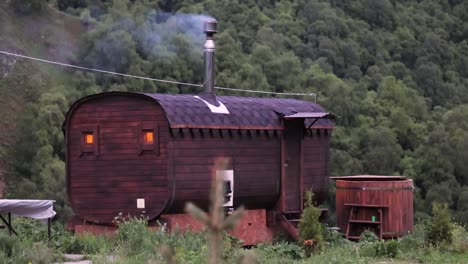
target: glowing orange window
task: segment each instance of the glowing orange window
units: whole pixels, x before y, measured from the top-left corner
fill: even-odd
[[[150,144],[154,143],[154,132],[151,130],[145,130],[143,131],[144,137],[144,143],[146,144]]]
[[[84,139],[85,144],[93,144],[94,142],[94,136],[92,132],[85,132],[83,133]]]

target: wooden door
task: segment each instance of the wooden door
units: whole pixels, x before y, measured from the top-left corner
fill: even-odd
[[[282,187],[282,210],[285,212],[297,212],[302,210],[302,194],[301,190],[302,178],[301,168],[302,164],[302,155],[301,142],[303,130],[303,119],[294,119],[290,120],[284,120],[283,152],[283,164]]]

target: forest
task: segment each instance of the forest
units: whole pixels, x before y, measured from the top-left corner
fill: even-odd
[[[446,203],[456,221],[468,225],[468,78],[468,1],[406,0],[280,0],[184,0],[57,0],[48,2],[39,0],[12,0],[0,7],[14,13],[12,25],[22,18],[44,16],[51,12],[62,12],[66,19],[79,21],[80,27],[73,41],[65,38],[56,42],[77,43],[69,62],[81,66],[141,76],[199,84],[203,83],[202,22],[207,16],[218,19],[215,79],[216,86],[277,92],[316,93],[318,103],[338,116],[333,133],[330,168],[330,175],[403,175],[415,180],[415,221],[429,218],[433,202]],[[64,221],[71,210],[66,206],[65,189],[64,143],[62,125],[66,112],[71,104],[82,96],[105,91],[124,91],[162,93],[198,93],[198,88],[48,66],[26,61],[18,61],[8,74],[0,75],[0,89],[3,93],[10,87],[17,87],[10,94],[15,100],[2,102],[2,115],[8,120],[10,113],[16,112],[15,125],[4,126],[0,151],[6,186],[6,198],[22,197],[56,199],[60,218]],[[24,54],[35,54],[43,58],[60,58],[33,44],[19,41],[0,45],[3,49],[15,47]],[[215,91],[219,94],[258,96],[250,93]],[[2,68],[8,67],[10,58],[0,55]],[[329,205],[333,206],[333,185]],[[298,99],[311,100],[316,98],[305,96]]]

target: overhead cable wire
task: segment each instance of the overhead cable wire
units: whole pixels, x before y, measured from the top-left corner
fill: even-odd
[[[3,54],[16,57],[47,63],[52,64],[73,68],[89,71],[104,73],[108,74],[121,76],[126,77],[140,79],[153,81],[167,83],[184,85],[191,86],[202,87],[203,85],[187,83],[175,81],[160,79],[146,77],[127,74],[98,69],[80,66],[64,63],[49,60],[37,58],[35,57],[27,56],[15,53],[12,53],[0,50],[0,54]]]
[[[0,54],[36,61],[72,68],[88,71],[108,74],[120,76],[125,77],[145,80],[158,82],[189,86],[196,87],[203,87],[203,84],[197,84],[175,81],[163,79],[152,78],[148,77],[133,75],[104,70],[92,68],[70,64],[38,58],[0,50]],[[222,87],[214,86],[215,89],[232,91],[241,92],[245,92],[267,94],[283,95],[302,96],[313,96],[316,100],[317,95],[314,93],[298,93],[278,92],[274,92],[255,90],[240,89],[234,88]]]

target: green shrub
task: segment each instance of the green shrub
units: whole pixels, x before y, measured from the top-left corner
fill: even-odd
[[[23,217],[12,217],[13,225],[18,234],[18,237],[22,240],[29,240],[35,242],[42,242],[48,240],[47,224],[37,220],[29,218]],[[55,233],[54,229],[61,228],[60,224],[56,225],[54,224],[50,227],[54,228],[51,230]]]
[[[424,247],[425,247],[425,242],[424,240],[422,241],[418,239],[411,235],[409,235],[399,239],[399,244],[401,245],[401,249],[406,252],[408,252],[418,250]]]
[[[375,233],[373,231],[366,229],[361,234],[359,240],[359,242],[375,242],[379,240],[379,239]]]
[[[372,256],[378,257],[382,257],[386,256],[386,249],[385,242],[383,241],[379,241],[372,243],[372,249],[374,250],[374,254],[376,254]]]
[[[398,256],[399,254],[399,244],[398,240],[390,240],[385,242],[385,256],[387,256],[391,258],[394,258]]]
[[[151,231],[148,229],[147,220],[142,218],[132,217],[127,218],[117,218],[116,223],[118,224],[117,241],[119,247],[125,255],[132,256],[137,254],[140,252],[149,252],[151,253],[155,251],[155,248],[151,241]]]
[[[381,240],[377,240],[379,241],[371,242],[367,242],[363,244],[361,244],[361,247],[359,251],[363,257],[364,256],[382,258],[382,257],[387,258],[394,258],[398,256],[400,254],[399,249],[399,244],[398,240],[391,240],[387,241]]]
[[[318,246],[322,244],[323,238],[323,227],[319,220],[321,214],[321,210],[317,207],[314,206],[313,201],[313,195],[311,191],[307,191],[305,195],[306,198],[305,203],[305,208],[303,211],[300,222],[298,227],[299,235],[301,242],[303,242],[306,240],[314,240],[315,245]]]
[[[433,215],[429,224],[427,232],[427,236],[428,242],[432,245],[438,246],[443,244],[448,245],[452,243],[452,232],[453,226],[450,219],[450,215],[447,204],[433,203],[432,210]]]
[[[344,238],[343,239],[343,234],[335,230],[330,229],[325,227],[324,230],[323,234],[324,240],[327,246],[341,246],[346,244],[351,243],[350,241]]]
[[[175,260],[179,263],[184,263],[199,264],[206,263],[207,248],[206,243],[199,248],[195,250],[182,247],[179,247],[175,249]]]
[[[10,5],[16,13],[21,14],[27,14],[35,12],[39,12],[43,10],[47,4],[47,0],[10,0]]]
[[[5,232],[0,232],[0,263],[5,264],[30,263],[52,263],[52,260],[54,257],[53,251],[49,249],[42,243],[34,243],[29,240],[20,239],[20,237],[14,235],[10,236]]]
[[[97,236],[90,233],[85,233],[76,236],[76,240],[78,245],[80,245],[82,254],[95,254],[103,251],[103,247],[104,249],[106,244],[104,237],[102,236]]]
[[[12,257],[15,253],[15,249],[21,248],[21,243],[18,237],[5,234],[3,231],[0,235],[0,252],[2,252],[5,257]]]
[[[452,242],[449,248],[452,251],[459,253],[464,253],[468,252],[468,233],[466,229],[462,226],[458,224],[453,224],[452,227]]]
[[[283,242],[285,243],[271,244],[264,244],[257,246],[257,250],[260,254],[261,255],[265,255],[269,257],[270,258],[279,258],[277,259],[285,258],[295,260],[301,259],[305,256],[301,247],[294,243]]]
[[[65,253],[72,253],[77,254],[83,252],[85,246],[82,242],[77,236],[73,235],[69,236],[65,236],[60,240],[59,247],[60,250]]]
[[[43,242],[34,243],[32,247],[27,250],[27,254],[28,258],[30,261],[30,263],[39,264],[48,264],[53,263],[54,258],[54,254],[52,250],[47,247],[48,246],[42,243]]]

